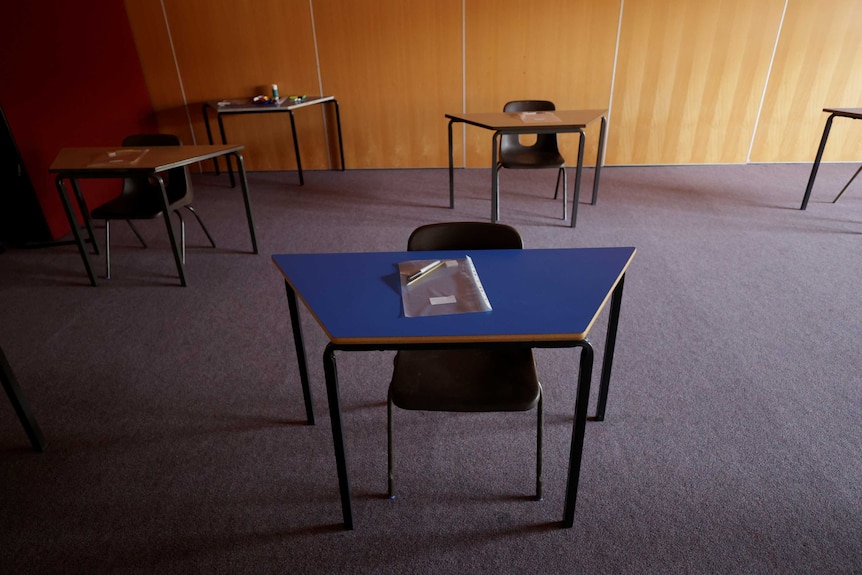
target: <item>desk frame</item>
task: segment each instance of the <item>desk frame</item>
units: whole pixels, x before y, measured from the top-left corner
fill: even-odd
[[[33,448],[40,452],[45,452],[46,442],[42,432],[33,414],[29,404],[22,392],[14,373],[1,347],[0,350],[0,381],[18,417]]]
[[[567,528],[573,527],[588,408],[595,350],[585,334],[582,338],[547,341],[527,337],[502,341],[472,341],[404,343],[393,340],[382,342],[328,342],[322,356],[335,454],[344,528],[351,531],[354,527],[351,493],[342,419],[336,358],[336,352],[431,349],[478,348],[506,349],[519,348],[581,348],[568,470],[568,475],[562,525]],[[624,268],[609,294],[611,301],[599,393],[594,421],[604,421],[615,348],[626,269]],[[314,418],[303,337],[297,302],[297,293],[285,277],[285,285],[308,425],[314,425]],[[404,257],[415,257],[423,252],[411,252]]]
[[[206,130],[209,143],[213,145],[213,139],[208,110],[212,108],[215,112],[222,144],[227,144],[226,132],[222,115],[234,115],[288,112],[290,117],[291,129],[300,187],[304,184],[303,172],[295,122],[294,110],[316,105],[332,104],[335,110],[340,160],[340,171],[345,171],[345,166],[339,106],[334,96],[322,96],[320,97],[310,97],[300,102],[287,105],[259,105],[251,103],[245,104],[234,104],[226,106],[219,106],[217,102],[205,102],[202,107]],[[228,158],[226,162],[232,188],[235,184],[232,167]],[[213,159],[216,175],[220,173],[217,159]]]
[[[500,139],[503,134],[521,135],[559,133],[579,133],[579,144],[570,227],[575,228],[577,218],[585,141],[584,129],[596,120],[601,118],[601,128],[598,146],[591,204],[597,205],[599,180],[603,159],[607,128],[607,110],[581,110],[575,111],[557,110],[553,112],[559,115],[571,113],[586,114],[586,119],[575,122],[562,122],[558,124],[529,124],[525,123],[511,124],[512,117],[517,117],[518,113],[483,113],[445,114],[448,119],[448,145],[450,208],[454,210],[454,181],[453,136],[452,124],[462,123],[493,131],[492,142],[491,185],[491,222],[496,223],[499,219],[499,193],[496,175]]]
[[[819,146],[815,158],[800,209],[801,210],[806,210],[809,200],[826,145],[831,129],[832,123],[835,117],[849,118],[855,120],[862,119],[862,108],[824,108],[822,111],[830,113],[826,121]],[[854,180],[862,170],[861,166],[854,174],[832,202],[835,203]]]
[[[158,146],[158,152],[173,150],[179,152],[167,162],[154,165],[148,163],[156,154],[156,147],[142,158],[138,165],[114,167],[91,167],[85,164],[67,163],[64,158],[65,152],[87,154],[93,157],[102,152],[115,150],[119,147],[68,149],[62,150],[48,172],[56,174],[55,181],[58,192],[80,254],[92,286],[97,286],[96,278],[73,210],[68,195],[65,179],[71,182],[75,198],[95,253],[100,254],[87,205],[78,183],[78,179],[122,179],[127,177],[144,176],[154,179],[159,187],[163,215],[180,280],[182,286],[187,286],[182,259],[173,228],[164,179],[159,174],[175,168],[223,156],[233,156],[237,162],[246,214],[254,254],[259,254],[248,192],[248,184],[241,151],[244,145],[223,145],[219,146]]]

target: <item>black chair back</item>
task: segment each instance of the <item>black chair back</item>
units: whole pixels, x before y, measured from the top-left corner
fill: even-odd
[[[455,250],[509,249],[523,249],[523,243],[520,235],[515,228],[504,224],[485,222],[447,222],[424,225],[414,230],[408,240],[408,251]]]

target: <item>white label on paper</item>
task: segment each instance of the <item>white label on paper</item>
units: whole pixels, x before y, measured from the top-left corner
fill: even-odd
[[[456,298],[453,294],[448,296],[432,297],[428,299],[431,305],[451,304],[456,302]]]

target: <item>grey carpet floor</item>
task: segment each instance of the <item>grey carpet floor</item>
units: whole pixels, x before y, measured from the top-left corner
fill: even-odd
[[[342,354],[338,360],[357,529],[343,532],[320,357],[327,339],[307,312],[303,317],[318,425],[306,427],[283,286],[271,253],[402,250],[412,228],[434,221],[487,220],[490,213],[488,170],[458,170],[455,207],[449,210],[446,170],[382,170],[306,173],[306,186],[298,187],[295,173],[268,172],[249,175],[261,255],[252,255],[239,192],[215,175],[195,175],[196,205],[220,247],[212,249],[190,221],[186,288],[179,287],[161,222],[140,225],[151,246],[142,250],[124,225],[114,226],[113,279],[90,288],[75,248],[10,249],[0,256],[0,340],[50,444],[45,454],[32,452],[8,402],[0,401],[0,573],[862,573],[862,297],[862,190],[851,188],[836,205],[830,202],[856,166],[823,165],[809,209],[798,211],[810,167],[806,165],[612,167],[604,169],[598,206],[581,203],[576,230],[559,219],[560,203],[552,200],[554,172],[503,172],[501,220],[518,228],[528,248],[634,245],[639,250],[627,276],[607,419],[588,423],[574,528],[560,530],[577,351],[540,349],[535,355],[546,392],[545,501],[532,503],[533,415],[479,415],[397,412],[398,499],[386,500],[385,398],[392,355],[381,352]],[[590,335],[597,352],[596,381],[604,340],[605,312]],[[593,172],[587,169],[583,197],[586,202]]]

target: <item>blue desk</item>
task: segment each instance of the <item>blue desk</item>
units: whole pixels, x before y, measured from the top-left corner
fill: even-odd
[[[625,274],[636,252],[634,247],[607,248],[460,251],[305,254],[273,255],[273,261],[284,277],[308,422],[313,425],[314,419],[297,300],[298,295],[330,339],[324,354],[324,369],[345,528],[353,529],[352,506],[342,424],[335,351],[348,351],[480,347],[581,348],[563,525],[571,528],[573,521],[593,365],[593,349],[587,334],[609,299],[611,306],[595,420],[604,418]],[[491,312],[409,318],[403,316],[397,262],[419,259],[448,259],[470,255],[493,309]]]

